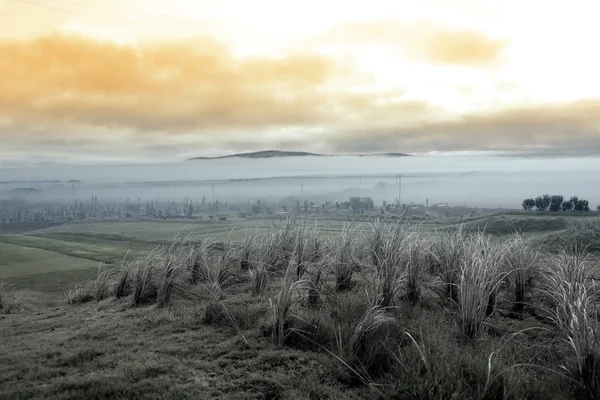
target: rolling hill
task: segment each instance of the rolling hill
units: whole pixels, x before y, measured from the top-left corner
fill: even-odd
[[[340,155],[331,155],[314,153],[297,151],[287,151],[265,150],[256,152],[238,153],[229,155],[213,157],[195,157],[188,159],[188,161],[195,160],[209,160],[233,158],[243,158],[260,159],[265,158],[288,157],[297,157],[314,156],[319,157],[338,156]],[[409,156],[408,154],[400,153],[377,153],[375,154],[348,154],[348,155],[365,157],[366,156],[400,157]]]

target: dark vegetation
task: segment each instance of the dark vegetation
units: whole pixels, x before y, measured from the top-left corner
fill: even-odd
[[[590,210],[589,203],[587,200],[579,199],[578,196],[573,196],[567,200],[561,195],[552,195],[544,194],[543,196],[539,196],[535,198],[529,198],[522,201],[522,206],[526,211],[530,211],[534,209],[538,211],[550,211],[554,212],[565,211],[581,211],[586,212]]]

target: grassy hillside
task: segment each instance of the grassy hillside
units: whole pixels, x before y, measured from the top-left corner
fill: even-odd
[[[289,221],[271,230],[261,230],[237,245],[211,246],[219,240],[195,241],[176,240],[114,270],[103,270],[91,282],[82,281],[65,294],[66,305],[49,307],[17,306],[28,301],[27,294],[1,287],[0,297],[10,314],[1,317],[0,326],[11,345],[0,347],[0,398],[33,398],[48,395],[57,398],[285,398],[598,399],[600,388],[600,346],[595,333],[600,331],[597,315],[600,307],[593,283],[598,271],[598,256],[556,248],[551,251],[522,235],[490,235],[470,229],[456,230],[375,222],[361,226],[347,226],[336,231]],[[36,233],[54,236],[20,239],[19,235],[10,238],[36,245],[75,240],[77,233]],[[558,228],[555,232],[580,231],[569,222],[566,228],[539,218],[535,223]],[[108,243],[117,236],[87,232],[85,241],[97,235]],[[86,255],[96,255],[103,247],[99,245]],[[529,232],[538,232],[541,226],[532,224]],[[586,229],[600,230],[588,220]],[[70,245],[70,251],[79,251],[78,245]]]

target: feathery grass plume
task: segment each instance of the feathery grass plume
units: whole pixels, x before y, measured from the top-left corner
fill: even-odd
[[[102,264],[100,261],[98,268],[96,280],[94,281],[95,297],[96,301],[98,302],[108,297],[109,297],[109,291],[111,283],[112,270],[101,271]]]
[[[269,273],[267,268],[262,264],[258,264],[255,269],[249,270],[250,280],[251,280],[252,294],[255,297],[259,296],[263,294],[267,286],[269,278]]]
[[[369,302],[372,307],[378,306],[386,308],[394,305],[396,300],[404,285],[404,275],[400,268],[400,251],[392,240],[386,240],[379,251],[376,262],[378,266],[368,287],[370,287]]]
[[[18,294],[13,285],[7,284],[0,280],[0,313],[9,314],[19,313],[24,310],[24,305],[19,294]]]
[[[190,284],[196,284],[199,282],[205,282],[208,278],[208,270],[209,266],[212,261],[214,253],[214,247],[215,241],[211,238],[206,238],[196,247],[192,247],[190,257]]]
[[[292,216],[288,216],[284,222],[278,227],[273,226],[273,236],[272,240],[276,250],[272,254],[277,256],[277,261],[272,265],[283,272],[288,266],[294,250],[296,242],[297,233],[296,220]]]
[[[469,241],[460,272],[458,288],[459,295],[458,308],[458,323],[462,339],[474,339],[480,336],[485,330],[487,321],[494,311],[496,295],[504,277],[502,270],[506,250],[506,246],[492,242],[491,238],[480,233]]]
[[[522,314],[525,306],[527,294],[532,288],[534,279],[538,274],[540,253],[529,244],[525,240],[521,235],[518,235],[510,245],[506,260],[507,275],[506,275],[509,285],[513,292],[513,310],[517,313]]]
[[[84,283],[77,285],[66,293],[64,303],[71,305],[78,304],[82,304],[94,300],[94,281],[89,280]]]
[[[276,344],[283,345],[290,332],[292,321],[295,316],[293,307],[304,299],[302,288],[306,286],[306,279],[294,280],[295,272],[295,259],[292,257],[285,272],[285,274],[281,282],[281,288],[275,304],[270,300],[272,312],[272,324],[270,331],[272,339]]]
[[[575,249],[574,252],[563,251],[551,257],[544,270],[545,283],[546,287],[544,290],[552,305],[548,311],[552,320],[561,331],[564,339],[569,345],[573,352],[576,366],[573,374],[581,384],[583,391],[583,396],[590,399],[600,399],[600,323],[598,317],[597,298],[593,281],[588,278],[588,255],[585,249]]]
[[[162,252],[163,250],[161,246],[158,246],[148,253],[145,258],[139,261],[133,278],[133,288],[131,305],[134,306],[144,303],[152,299],[156,294],[157,286],[154,281],[155,275],[155,270],[162,257]]]
[[[236,272],[239,261],[235,249],[225,243],[222,254],[214,258],[212,262],[208,266],[207,282],[203,285],[209,294],[208,300],[205,311],[204,322],[210,323],[218,319],[221,315],[220,309],[225,307],[222,303],[222,299],[226,289],[238,284],[241,282],[241,278]]]
[[[388,254],[385,253],[385,246],[389,239],[390,233],[386,225],[377,218],[377,219],[369,224],[370,229],[367,233],[366,237],[367,245],[371,262],[378,270],[381,263]]]
[[[239,257],[240,261],[240,267],[242,270],[246,270],[250,269],[252,256],[255,250],[253,242],[255,237],[255,233],[249,234],[247,228],[246,230],[244,240],[241,245]]]
[[[255,257],[256,257],[255,263],[257,266],[261,266],[272,272],[278,271],[278,266],[279,260],[283,258],[281,254],[281,250],[279,246],[277,235],[273,230],[267,234],[261,236]]]
[[[130,284],[129,279],[134,263],[135,262],[130,262],[125,265],[125,260],[129,252],[129,250],[125,255],[122,261],[117,278],[115,289],[115,296],[117,300],[128,295],[130,290]]]
[[[157,307],[164,307],[169,303],[174,283],[177,278],[177,272],[179,268],[184,262],[185,258],[184,254],[185,250],[185,240],[179,237],[175,237],[168,249],[164,253],[163,258],[163,275],[157,291]]]
[[[421,295],[421,287],[426,265],[425,266],[426,242],[421,233],[413,232],[408,234],[401,244],[400,256],[400,260],[403,270],[403,276],[405,283],[405,292],[403,296],[412,304],[416,304],[419,300]]]
[[[462,224],[456,232],[439,231],[435,234],[436,239],[433,244],[431,254],[435,262],[434,273],[438,275],[442,282],[446,294],[452,302],[457,303],[459,299],[458,296],[458,281],[465,252],[466,242],[466,237],[463,230]]]
[[[335,279],[335,286],[337,291],[344,291],[350,289],[351,285],[352,275],[359,265],[354,256],[355,247],[357,243],[356,238],[356,228],[351,228],[349,224],[344,224],[339,233],[334,239],[333,248],[331,255],[331,263]]]

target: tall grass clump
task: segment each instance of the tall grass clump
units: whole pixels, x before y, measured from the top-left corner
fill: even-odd
[[[276,250],[272,254],[276,256],[276,259],[273,266],[281,271],[285,271],[288,266],[294,252],[297,240],[297,227],[296,220],[289,215],[284,222],[278,227],[274,227],[271,240]]]
[[[431,253],[432,258],[435,264],[432,269],[434,274],[438,275],[442,283],[445,294],[451,301],[457,303],[459,299],[458,294],[458,288],[459,278],[463,261],[465,255],[466,237],[461,226],[457,231],[453,232],[442,231],[437,233],[433,242]]]
[[[250,269],[251,265],[251,261],[254,251],[254,243],[255,235],[254,233],[250,233],[246,229],[244,240],[241,245],[239,257],[240,263],[240,267],[242,270],[246,270]]]
[[[403,296],[412,304],[416,304],[419,300],[421,296],[421,287],[426,267],[425,263],[426,259],[425,255],[427,254],[429,241],[421,232],[414,232],[407,235],[400,243],[401,248],[400,261],[402,266],[405,285],[405,292]]]
[[[600,399],[600,326],[598,315],[597,295],[593,281],[588,278],[588,254],[582,249],[577,249],[573,252],[563,251],[549,258],[544,270],[544,274],[546,287],[544,291],[548,298],[551,305],[549,310],[550,318],[560,330],[564,339],[568,344],[574,355],[575,366],[572,370],[574,376],[580,382],[585,397],[591,399]]]
[[[307,308],[313,309],[318,307],[323,301],[323,286],[324,282],[323,273],[323,269],[321,265],[312,264],[310,269],[307,272],[305,276],[306,280],[307,291],[306,298],[306,304]]]
[[[281,282],[281,287],[275,303],[271,301],[272,319],[271,325],[269,329],[273,342],[279,345],[283,345],[286,339],[291,331],[293,318],[295,317],[294,309],[295,305],[303,301],[304,297],[303,290],[306,284],[306,279],[295,280],[295,261],[293,257],[289,263],[284,276]]]
[[[236,272],[239,259],[234,248],[231,248],[226,242],[222,253],[214,257],[212,262],[208,264],[207,277],[207,282],[203,285],[208,293],[208,300],[205,311],[204,322],[210,323],[219,319],[222,315],[221,310],[224,306],[222,302],[225,290],[240,283],[242,279]]]
[[[161,247],[156,247],[137,263],[137,267],[133,276],[131,305],[134,306],[147,302],[156,296],[157,292],[157,285],[155,281],[156,270],[161,260]]]
[[[494,243],[490,237],[486,237],[483,233],[479,233],[468,242],[464,259],[461,265],[458,287],[458,324],[461,337],[468,340],[477,338],[486,330],[487,322],[495,310],[496,297],[504,276],[502,269],[507,249],[505,244]]]
[[[115,290],[115,296],[117,300],[124,297],[128,295],[131,289],[130,276],[133,268],[134,262],[130,262],[125,265],[125,260],[129,252],[127,252],[123,259],[116,279]]]
[[[7,284],[0,280],[0,313],[7,314],[12,314],[21,312],[24,308],[24,305],[20,296],[13,285]]]
[[[68,290],[65,295],[65,304],[73,305],[86,303],[94,300],[95,286],[93,281],[89,280],[84,283],[76,285],[74,288]]]
[[[190,284],[196,284],[200,282],[205,282],[208,278],[208,269],[213,257],[213,248],[215,243],[212,238],[206,238],[197,246],[191,248],[189,260],[190,264]]]
[[[519,235],[514,239],[510,245],[506,259],[506,265],[507,273],[506,277],[513,294],[513,309],[517,314],[522,314],[526,303],[528,293],[533,289],[533,281],[538,275],[540,256],[539,251],[531,246],[523,237]]]
[[[269,272],[267,268],[262,264],[258,264],[255,269],[249,271],[250,278],[252,291],[252,295],[256,297],[262,295],[266,289],[268,284],[269,276]]]
[[[344,291],[351,288],[351,282],[353,274],[359,265],[354,256],[355,249],[357,245],[356,234],[356,229],[351,228],[349,225],[344,225],[337,236],[333,239],[331,257],[331,263],[335,279],[335,287],[337,291]]]
[[[103,271],[101,270],[102,264],[101,262],[98,267],[97,276],[94,282],[95,298],[97,302],[98,302],[108,297],[112,282],[111,280],[112,274],[112,270],[107,270]]]
[[[377,218],[374,222],[370,223],[370,229],[367,235],[367,246],[372,264],[378,269],[379,269],[381,263],[385,258],[388,254],[386,254],[386,235],[387,231],[386,229],[386,225]]]
[[[183,239],[179,238],[175,238],[169,247],[169,248],[163,251],[163,262],[162,275],[157,293],[157,307],[164,307],[169,303],[173,288],[174,285],[177,278],[177,272],[181,265],[185,263],[185,243]]]
[[[400,268],[401,256],[401,252],[392,240],[387,240],[382,245],[376,258],[376,263],[377,267],[373,275],[371,285],[370,301],[371,306],[376,306],[386,308],[393,305],[396,298],[401,292],[404,281],[404,275]]]

